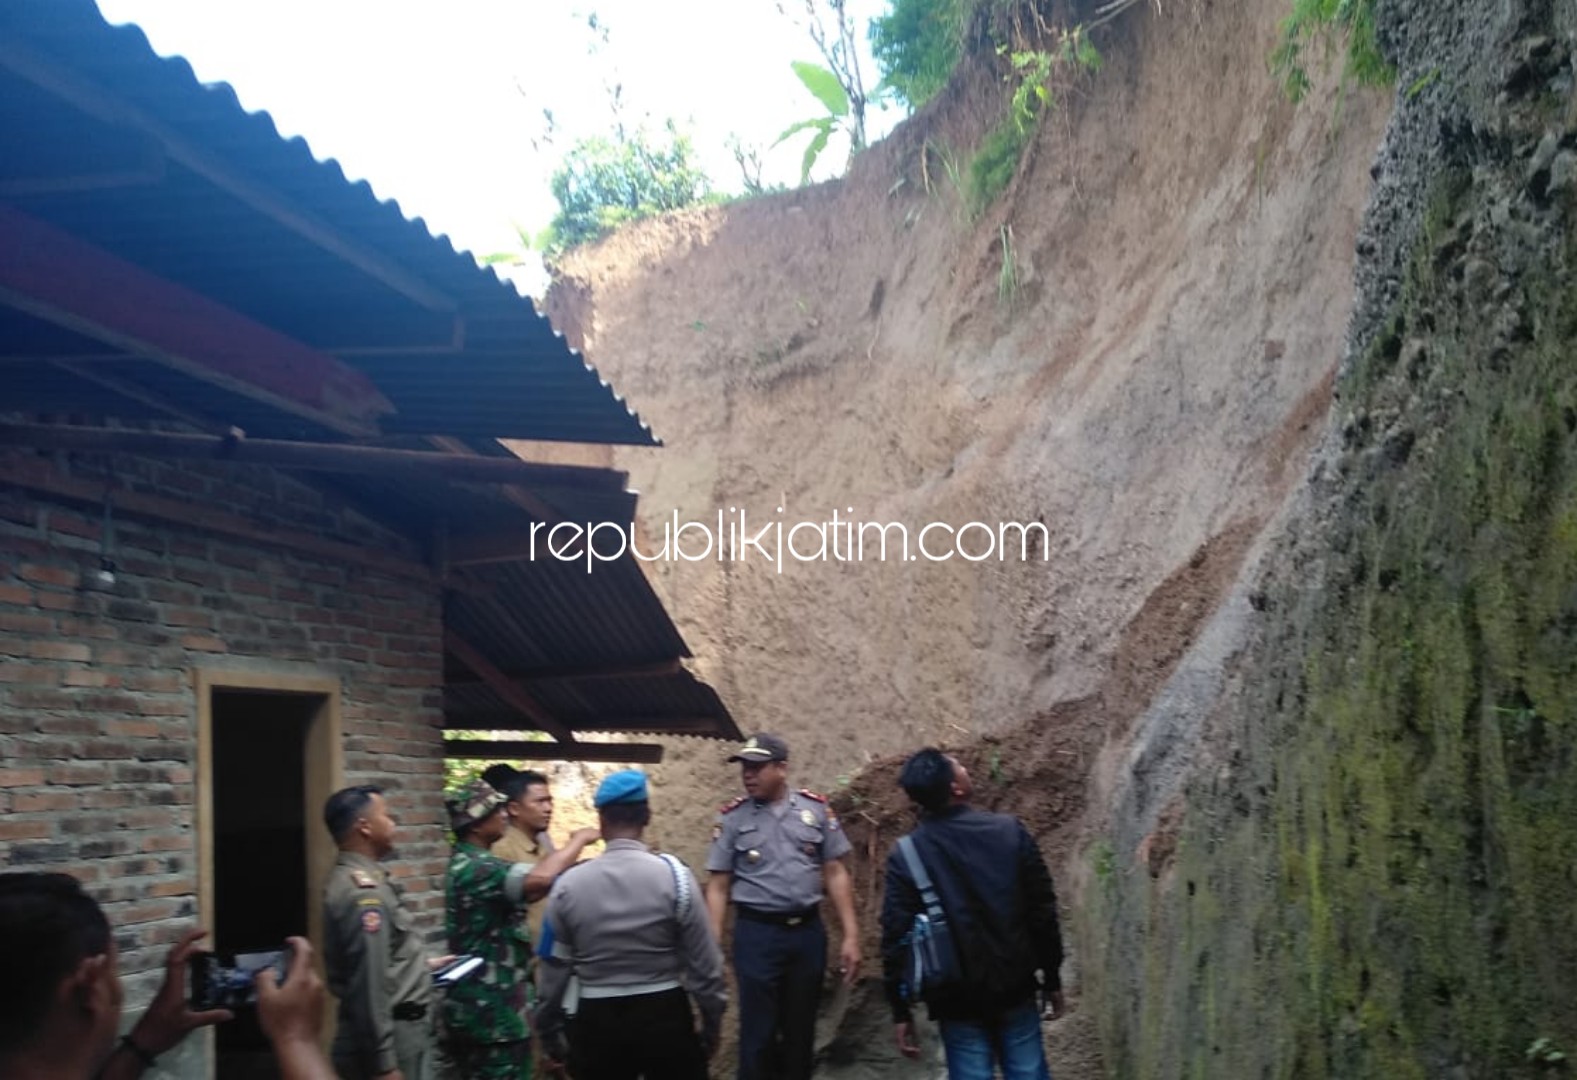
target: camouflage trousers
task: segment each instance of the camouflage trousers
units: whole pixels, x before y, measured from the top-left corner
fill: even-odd
[[[460,1080],[530,1080],[532,1073],[532,1041],[528,1039],[505,1043],[478,1043],[463,1039],[451,1038],[447,1046],[448,1055],[454,1076]]]

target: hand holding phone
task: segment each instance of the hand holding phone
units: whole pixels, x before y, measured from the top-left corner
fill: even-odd
[[[257,1000],[255,978],[259,972],[272,969],[277,983],[283,983],[288,976],[290,955],[282,950],[238,953],[226,959],[212,953],[198,952],[189,956],[188,986],[191,1008],[200,1011],[218,1009],[234,1010],[255,1007]]]
[[[197,942],[206,935],[206,931],[192,930],[187,932],[170,951],[165,962],[165,977],[156,995],[130,1033],[135,1044],[147,1054],[158,1055],[175,1046],[192,1030],[232,1019],[232,1013],[225,1009],[193,1007],[189,1002],[190,968],[194,956],[206,955],[197,949]]]

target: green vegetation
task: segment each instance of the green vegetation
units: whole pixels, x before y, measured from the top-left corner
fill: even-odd
[[[969,0],[890,0],[889,12],[872,20],[869,30],[872,52],[883,77],[883,86],[891,91],[911,110],[917,109],[943,88],[962,54],[965,20],[972,6]]]
[[[1102,56],[1082,30],[1060,31],[1055,50],[1030,49],[1010,51],[1004,46],[997,51],[1008,58],[1010,70],[1006,80],[1013,86],[1008,116],[983,139],[969,165],[966,200],[971,216],[980,214],[1007,188],[1043,114],[1056,104],[1054,86],[1081,73],[1096,73],[1102,64]]]
[[[1548,1066],[1557,1067],[1564,1066],[1568,1060],[1568,1055],[1547,1037],[1540,1037],[1530,1044],[1525,1053],[1526,1060],[1532,1063]]]
[[[851,138],[858,145],[858,138],[852,126],[852,115],[849,95],[837,76],[829,69],[803,61],[795,61],[791,65],[796,75],[827,111],[827,115],[800,121],[790,126],[773,143],[774,147],[802,131],[810,130],[816,133],[807,146],[802,161],[801,184],[808,182],[810,171],[833,134],[841,128],[849,128]]]
[[[1346,49],[1343,70],[1343,82],[1353,81],[1366,86],[1387,86],[1395,80],[1395,71],[1386,61],[1379,48],[1375,30],[1374,0],[1294,0],[1293,10],[1282,26],[1282,39],[1270,56],[1271,74],[1280,82],[1286,95],[1294,102],[1301,101],[1313,84],[1306,66],[1306,51],[1312,45],[1318,45],[1329,55],[1338,40],[1345,41]]]
[[[551,257],[607,235],[622,224],[710,200],[712,183],[695,160],[690,140],[670,121],[664,128],[665,136],[655,137],[644,129],[611,137],[594,137],[576,142],[549,183],[560,210],[535,245]]]
[[[969,162],[965,186],[966,204],[971,216],[977,216],[1006,189],[1016,171],[1018,163],[1031,131],[1007,120],[987,134]]]
[[[1442,70],[1436,66],[1413,82],[1406,91],[1406,95],[1409,100],[1415,99],[1440,78]]]
[[[1242,678],[1247,690],[1237,775],[1203,779],[1192,791],[1177,863],[1161,878],[1129,874],[1118,890],[1090,889],[1085,919],[1115,1075],[1339,1077],[1540,1077],[1567,1070],[1564,1048],[1577,1044],[1573,869],[1577,864],[1577,374],[1568,346],[1577,329],[1577,289],[1565,268],[1577,253],[1556,223],[1548,247],[1466,251],[1492,214],[1498,179],[1459,175],[1437,193],[1393,319],[1342,385],[1348,449],[1336,467],[1346,478],[1319,547],[1319,570],[1271,591],[1265,650]],[[1534,267],[1520,278],[1503,278],[1495,265]]]
[[[1017,298],[1018,284],[1018,270],[1011,225],[1004,224],[999,227],[999,238],[1001,250],[1001,264],[998,280],[998,300],[1000,304],[1011,308]],[[993,752],[993,770],[999,769],[1000,759],[999,753]]]

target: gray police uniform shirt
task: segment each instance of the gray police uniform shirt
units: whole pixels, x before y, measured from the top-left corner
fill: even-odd
[[[711,929],[704,899],[692,873],[681,865],[674,868],[636,839],[609,840],[602,855],[569,869],[554,882],[544,918],[552,933],[552,963],[544,965],[541,990],[545,1008],[560,1005],[570,974],[578,976],[582,998],[625,996],[682,984],[695,999],[708,1030],[716,1031],[727,1002],[720,949]],[[686,912],[679,916],[677,870],[683,874],[690,897]]]
[[[324,893],[325,966],[329,988],[339,1001],[338,1023],[333,1052],[337,1058],[354,1059],[367,1075],[377,1075],[405,1064],[397,1060],[393,1010],[396,1005],[430,1006],[431,981],[422,938],[379,863],[357,853],[340,852],[329,874]]]
[[[709,872],[727,872],[732,875],[730,894],[734,902],[767,912],[792,914],[817,906],[823,898],[823,864],[845,856],[852,848],[836,817],[822,797],[801,789],[772,804],[743,797],[721,809],[705,865]]]

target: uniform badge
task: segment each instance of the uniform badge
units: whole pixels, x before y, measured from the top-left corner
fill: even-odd
[[[711,836],[712,841],[716,841],[721,838],[723,831],[723,826],[721,822],[715,824]]]
[[[370,874],[362,870],[357,869],[351,871],[351,878],[356,885],[361,888],[375,888],[378,884],[375,878]]]
[[[381,910],[369,908],[361,913],[361,923],[364,931],[370,934],[379,932],[382,925],[382,915]]]
[[[756,849],[752,849],[747,852],[746,858],[749,863],[753,865],[759,863],[762,857],[760,851]]]
[[[816,817],[809,809],[801,810],[800,817],[803,823],[810,826],[816,825]]]

